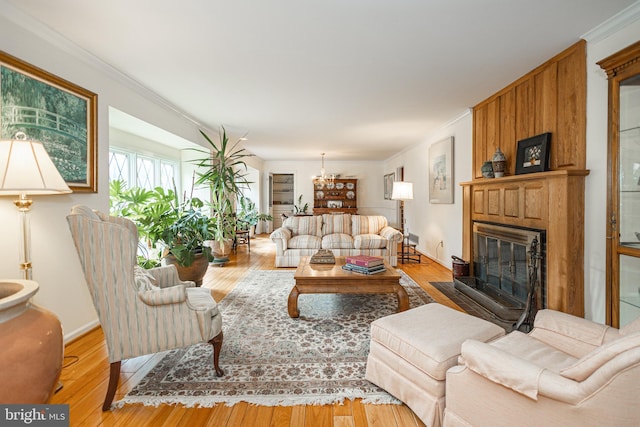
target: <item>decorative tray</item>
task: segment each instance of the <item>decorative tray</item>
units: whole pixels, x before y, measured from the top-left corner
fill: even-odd
[[[309,262],[312,264],[335,264],[335,258],[333,252],[329,250],[323,249],[319,249],[311,258]]]

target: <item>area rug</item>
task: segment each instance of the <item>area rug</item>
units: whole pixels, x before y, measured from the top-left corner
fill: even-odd
[[[208,344],[201,344],[170,351],[131,392],[116,404],[141,403],[146,405],[175,404],[209,407],[221,402],[231,405],[241,401],[267,406],[341,403],[345,399],[361,398],[367,403],[401,403],[386,392],[364,379],[367,358],[369,351],[370,325],[373,320],[394,313],[398,307],[395,295],[304,294],[299,296],[300,318],[292,319],[287,314],[287,298],[294,283],[292,271],[252,270],[219,304],[223,319],[224,341],[219,364],[226,373],[222,378],[216,377],[212,365],[212,347]],[[400,271],[402,284],[408,292],[411,308],[434,301],[409,276]]]

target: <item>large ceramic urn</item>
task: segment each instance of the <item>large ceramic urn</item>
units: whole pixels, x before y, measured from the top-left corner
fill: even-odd
[[[0,404],[39,404],[48,402],[58,382],[62,366],[63,352],[62,328],[59,320],[53,313],[31,303],[31,298],[39,289],[38,283],[28,280],[0,279]]]
[[[175,257],[170,254],[165,256],[162,261],[164,265],[173,265],[176,267],[180,280],[185,281],[193,281],[197,287],[201,286],[209,264],[207,256],[201,252],[195,255],[194,260],[190,266],[184,266],[180,265]]]

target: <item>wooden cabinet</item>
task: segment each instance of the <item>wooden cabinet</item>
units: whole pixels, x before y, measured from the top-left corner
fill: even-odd
[[[640,288],[637,283],[640,272],[640,184],[640,106],[640,41],[597,63],[606,71],[609,81],[609,126],[608,171],[607,236],[606,263],[607,267],[606,282],[607,323],[615,327],[622,327],[640,316]]]
[[[550,170],[567,169],[583,170],[586,165],[586,47],[585,41],[580,41],[502,90],[474,107],[473,112],[473,133],[474,137],[473,168],[474,178],[482,178],[481,168],[484,162],[491,159],[498,147],[507,157],[507,168],[506,175],[514,175],[518,141],[529,137],[547,132],[552,133]]]
[[[346,213],[357,214],[357,179],[336,179],[332,182],[322,182],[318,180],[314,180],[314,205],[313,214],[336,213]]]

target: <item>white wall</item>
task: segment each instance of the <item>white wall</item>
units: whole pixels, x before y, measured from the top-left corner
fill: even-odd
[[[608,25],[597,28],[585,36],[587,42],[587,166],[591,173],[586,180],[585,206],[585,317],[601,323],[605,322],[606,306],[606,290],[605,286],[606,264],[606,247],[607,165],[608,83],[605,72],[595,63],[640,40],[640,2],[636,2],[622,17]]]
[[[196,125],[151,96],[145,97],[142,91],[127,83],[115,73],[108,73],[94,65],[93,59],[87,56],[80,56],[75,50],[70,48],[53,33],[49,33],[30,18],[18,12],[9,4],[3,3],[0,19],[0,49],[23,60],[98,94],[98,136],[97,141],[98,167],[98,194],[75,193],[68,195],[34,197],[31,218],[33,277],[40,285],[40,290],[34,298],[34,302],[52,311],[61,319],[66,340],[76,336],[97,324],[97,319],[66,222],[66,216],[74,204],[84,204],[104,211],[108,211],[108,160],[109,132],[108,107],[111,106],[194,142],[202,141]],[[18,247],[20,236],[18,230],[18,213],[12,202],[13,197],[0,197],[0,217],[2,245],[0,245],[0,278],[20,278]]]
[[[458,183],[471,180],[472,158],[472,113],[468,111],[460,117],[444,126],[437,132],[430,136],[422,143],[402,152],[385,162],[385,173],[394,172],[398,166],[404,166],[404,180],[414,184],[414,200],[404,201],[405,211],[405,221],[409,232],[419,236],[418,250],[451,269],[451,255],[462,256],[462,189]],[[450,136],[454,136],[454,204],[430,204],[429,199],[429,146]],[[441,240],[444,244],[443,248],[439,246]],[[392,201],[393,208],[397,202]]]

